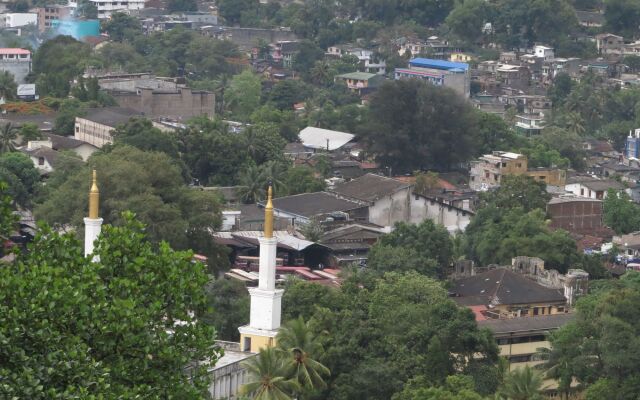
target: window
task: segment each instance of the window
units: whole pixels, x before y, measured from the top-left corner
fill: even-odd
[[[485,178],[488,178],[486,179],[490,178],[490,174],[489,171],[485,171]]]
[[[546,178],[546,176],[542,175],[543,176],[539,176],[540,181],[541,180],[545,180]]]
[[[247,352],[251,350],[251,338],[249,337],[244,337],[243,346],[243,351]]]
[[[502,162],[502,167],[506,167],[507,165],[507,163],[506,162]]]
[[[522,166],[522,164],[520,163],[516,163],[516,167],[519,168],[523,167]]]
[[[38,160],[38,165],[42,165],[40,166],[44,165],[45,160],[44,157],[39,157]]]
[[[580,195],[583,196],[584,196],[584,190],[582,187],[580,190]]]

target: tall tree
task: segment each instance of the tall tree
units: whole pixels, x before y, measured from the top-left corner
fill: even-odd
[[[29,157],[23,153],[17,152],[9,152],[0,155],[0,181],[6,182],[9,186],[9,193],[18,205],[22,207],[30,207],[37,192],[40,187],[40,174]]]
[[[0,127],[0,153],[5,153],[10,152],[15,150],[15,143],[17,139],[17,128],[9,122]]]
[[[17,92],[17,85],[15,81],[15,77],[8,71],[0,71],[0,97],[5,99],[3,100],[8,101],[15,99]]]
[[[437,87],[418,80],[400,80],[383,84],[371,100],[368,123],[362,130],[362,136],[368,147],[382,165],[392,167],[395,172],[411,172],[416,170],[431,169],[448,170],[458,163],[468,160],[473,154],[477,135],[477,114],[464,99],[449,88]]]
[[[260,353],[243,364],[249,373],[250,377],[250,381],[242,386],[240,392],[242,394],[253,394],[253,400],[293,400],[293,394],[299,390],[299,386],[295,380],[287,377],[287,367],[275,348],[267,348],[260,351]]]
[[[254,110],[259,107],[261,94],[261,82],[259,76],[254,74],[249,68],[240,74],[233,77],[226,93],[226,101],[228,106],[232,112],[232,117],[237,120],[246,121]]]
[[[203,287],[207,280],[204,265],[192,263],[192,254],[188,252],[175,252],[165,242],[156,248],[146,240],[143,226],[127,215],[123,227],[104,226],[95,248],[96,259],[84,257],[82,244],[71,234],[60,235],[48,229],[42,230],[26,253],[14,264],[0,267],[0,334],[4,344],[0,348],[0,373],[4,378],[0,388],[0,398],[38,398],[171,397],[204,398],[208,388],[207,366],[221,355],[214,342],[214,331],[195,316],[207,307]],[[188,366],[190,374],[183,373]]]
[[[503,177],[499,188],[494,191],[480,194],[482,202],[505,210],[520,207],[526,212],[538,209],[546,211],[547,202],[551,199],[551,195],[547,192],[545,183],[536,181],[531,177],[524,175],[514,176],[516,175],[510,175]]]
[[[515,369],[508,374],[498,392],[502,398],[510,400],[542,400],[543,398],[541,392],[543,388],[543,379],[541,374],[528,366]]]
[[[315,390],[326,388],[326,384],[323,377],[330,375],[329,369],[318,361],[323,352],[323,347],[320,341],[320,338],[316,337],[308,322],[307,323],[300,317],[286,323],[280,330],[277,337],[278,348],[282,351],[285,362],[289,368],[289,376],[291,376],[297,381],[301,388],[301,394],[311,393]]]
[[[614,230],[617,234],[626,234],[640,230],[640,207],[633,203],[628,194],[624,192],[618,192],[614,190],[609,190],[603,204],[604,212],[604,220],[605,224]]]
[[[103,20],[102,25],[102,30],[108,34],[111,40],[121,42],[125,40],[129,41],[133,41],[137,35],[142,34],[142,27],[138,18],[134,17],[122,12],[114,12],[109,19]]]

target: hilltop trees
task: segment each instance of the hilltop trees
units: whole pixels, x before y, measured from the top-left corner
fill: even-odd
[[[4,344],[0,347],[0,376],[0,397],[37,399],[167,397],[204,398],[208,387],[207,362],[215,362],[220,353],[214,345],[215,332],[196,317],[207,307],[203,287],[207,280],[204,266],[192,262],[192,254],[188,252],[175,252],[164,242],[156,248],[146,240],[142,225],[125,215],[122,227],[104,226],[95,248],[99,261],[84,257],[82,244],[71,234],[60,235],[48,229],[42,230],[28,252],[20,257],[16,263],[0,267],[0,335]],[[190,368],[189,374],[183,373],[186,367]],[[204,362],[199,367],[194,361]]]
[[[457,163],[468,160],[474,153],[477,134],[477,115],[464,99],[451,89],[430,85],[418,80],[401,80],[384,83],[372,97],[367,124],[362,130],[362,136],[369,148],[382,165],[392,167],[395,172],[408,172],[423,169],[447,170]]]

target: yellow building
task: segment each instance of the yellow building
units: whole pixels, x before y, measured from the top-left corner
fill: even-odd
[[[549,315],[562,314],[566,312],[568,305],[563,290],[546,287],[518,273],[505,268],[497,268],[474,276],[454,281],[451,291],[454,295],[454,299],[458,304],[466,306],[483,306],[487,308],[486,314],[492,318],[510,318]]]
[[[551,347],[548,337],[549,333],[560,328],[573,320],[575,314],[559,314],[555,315],[541,316],[531,318],[522,318],[487,320],[478,321],[478,327],[491,330],[499,347],[500,355],[509,361],[509,371],[527,366],[533,367],[545,362],[539,354],[539,349],[547,349]],[[553,389],[557,387],[557,382],[548,379],[545,383],[546,389]]]
[[[566,182],[566,170],[555,168],[532,168],[527,170],[526,175],[527,175],[535,179],[536,181],[543,182],[548,185],[559,186],[565,186]]]
[[[463,53],[455,52],[457,53],[452,53],[450,56],[450,61],[453,62],[462,62],[467,63],[473,60],[473,56]]]

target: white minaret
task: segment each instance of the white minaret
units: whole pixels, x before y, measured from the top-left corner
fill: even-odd
[[[85,256],[88,256],[92,254],[94,249],[94,243],[100,234],[103,221],[103,219],[99,217],[99,191],[97,185],[97,175],[95,170],[93,169],[92,184],[89,195],[89,217],[84,218],[85,230],[85,237],[84,250]]]
[[[275,338],[281,323],[281,300],[284,290],[275,288],[277,239],[273,237],[273,218],[272,187],[269,185],[267,202],[265,209],[264,236],[259,239],[260,250],[259,265],[259,287],[249,288],[251,300],[250,321],[249,325],[240,327],[241,340],[240,345],[242,350],[256,353],[263,348],[275,346]]]

